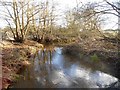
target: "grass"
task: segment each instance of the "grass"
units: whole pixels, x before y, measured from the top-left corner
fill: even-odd
[[[95,54],[91,56],[90,55],[90,60],[93,60],[91,61],[96,62],[100,60],[98,56]]]

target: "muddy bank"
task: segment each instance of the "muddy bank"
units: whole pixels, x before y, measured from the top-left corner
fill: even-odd
[[[2,61],[1,59],[2,63],[2,77],[0,77],[2,81],[2,88],[8,88],[9,86],[10,85],[15,82],[15,81],[19,79],[20,76],[19,75],[21,72],[22,71],[31,63],[29,62],[32,56],[33,58],[34,54],[37,50],[38,49],[44,46],[42,46],[42,45],[33,41],[26,41],[26,42],[22,44],[23,43],[18,43],[6,41],[2,41],[0,45],[2,49],[2,54],[1,52],[2,59],[1,57]]]
[[[120,48],[120,43],[119,45],[116,41],[116,43],[108,42],[104,40],[98,39],[93,39],[95,40],[90,39],[86,40],[86,39],[84,40],[80,40],[77,42],[73,44],[68,45],[63,48],[63,53],[70,55],[79,56],[79,54],[82,54],[88,56],[96,55],[97,56],[101,59],[106,60],[111,59],[115,60],[116,59],[118,60],[120,57],[119,58],[120,51],[117,50]]]

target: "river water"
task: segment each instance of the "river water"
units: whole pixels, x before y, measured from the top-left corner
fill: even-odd
[[[26,69],[22,74],[22,77],[12,86],[15,88],[103,88],[107,87],[112,84],[118,81],[119,80],[115,77],[107,73],[101,71],[97,69],[93,66],[87,66],[88,64],[83,63],[82,60],[80,60],[76,58],[73,56],[68,56],[63,54],[62,52],[62,48],[58,47],[55,48],[41,49],[36,53],[35,57],[31,59],[31,65],[28,67]]]

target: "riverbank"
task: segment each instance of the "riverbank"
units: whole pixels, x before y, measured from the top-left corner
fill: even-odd
[[[43,47],[43,45],[36,42],[27,40],[28,41],[26,41],[23,43],[18,43],[7,41],[1,41],[0,46],[1,50],[2,50],[1,54],[2,58],[1,59],[2,63],[1,67],[2,65],[2,77],[0,77],[2,81],[2,88],[7,88],[18,79],[19,79],[19,75],[24,68],[30,64],[29,59],[34,56],[34,55],[37,50],[38,49]]]
[[[91,39],[86,39],[82,40],[82,39],[77,42],[69,45],[66,45],[64,49],[65,53],[75,55],[79,54],[81,52],[87,55],[91,55],[96,54],[101,57],[108,58],[108,57],[115,58],[119,58],[119,55],[117,54],[120,54],[119,47],[120,49],[120,43],[116,42],[115,43],[106,41],[101,39],[93,39],[95,40]]]
[[[43,48],[45,47],[41,44],[34,41],[28,40],[23,43],[19,43],[7,41],[2,41],[0,44],[0,48],[2,48],[2,54],[1,52],[2,58],[2,85],[3,88],[7,88],[18,79],[20,74],[22,70],[23,71],[26,66],[30,65],[30,59],[34,57],[35,54],[38,49]],[[64,47],[63,49],[63,53],[69,55],[77,57],[80,59],[83,59],[83,57],[89,57],[88,61],[87,61],[89,65],[87,66],[93,65],[91,66],[97,65],[101,67],[99,61],[99,59],[103,61],[103,63],[106,63],[113,68],[115,69],[112,69],[116,71],[115,75],[117,75],[116,77],[120,76],[119,75],[118,71],[120,71],[119,64],[120,60],[118,54],[118,47],[119,47],[117,43],[115,43],[107,42],[103,40],[78,40],[80,41],[75,40],[77,41],[69,44],[68,43],[64,44],[63,43],[59,44],[52,44],[55,46],[60,46]],[[97,60],[97,64],[94,63],[94,61],[96,62]],[[92,64],[91,62],[92,60]]]
[[[62,48],[58,47],[54,47],[52,48],[47,46],[45,49],[41,50],[39,50],[34,59],[34,62],[28,67],[26,69],[21,75],[25,77],[20,78],[16,83],[12,84],[10,88],[57,88],[57,87],[61,88],[65,87],[66,88],[76,87],[83,88],[83,87],[88,88],[97,88],[95,87],[102,88],[108,88],[112,86],[117,82],[118,82],[118,78],[115,77],[110,74],[109,71],[112,67],[110,69],[109,67],[105,65],[105,63],[98,68],[97,67],[98,65],[102,63],[102,61],[97,61],[91,62],[90,63],[91,59],[87,59],[88,62],[89,60],[89,63],[85,63],[87,62],[82,58],[81,59],[77,58],[77,54],[76,56],[72,55],[65,55],[63,52],[64,47]],[[88,58],[87,56],[84,58]],[[96,61],[96,59],[94,55],[94,57]],[[78,46],[77,49],[79,48]],[[103,70],[100,70],[101,69]]]
[[[81,40],[76,44],[77,43],[69,45],[68,45],[64,47],[63,52],[64,54],[74,56],[85,61],[87,63],[92,66],[98,67],[98,69],[103,66],[101,65],[103,64],[105,64],[111,68],[111,73],[116,77],[120,79],[120,55],[119,57],[120,53],[119,48],[120,48],[120,44],[117,43],[119,42],[112,43],[114,42],[110,42],[103,40],[99,39],[93,40],[89,39],[91,40]],[[102,64],[101,63],[102,61]]]

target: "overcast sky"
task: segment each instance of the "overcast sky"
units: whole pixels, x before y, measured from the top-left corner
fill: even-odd
[[[58,7],[57,11],[58,9],[58,12],[63,14],[64,11],[70,9],[71,9],[76,6],[76,1],[77,0],[53,0],[54,1],[58,3],[57,9]],[[106,25],[105,23],[103,27],[104,29],[115,28],[113,29],[117,28],[117,25],[116,24],[118,20],[118,18],[112,15],[107,16],[107,14],[105,17],[110,17],[108,18],[107,18],[106,23]],[[100,2],[104,0],[78,0],[77,1],[81,1],[82,3],[93,2]],[[2,27],[6,26],[6,24],[0,17],[0,28],[4,28]],[[13,1],[11,0],[1,0],[4,1]],[[107,1],[111,1],[111,2],[116,0],[109,0]],[[59,22],[63,22],[61,19]],[[37,1],[39,0],[35,0]]]

